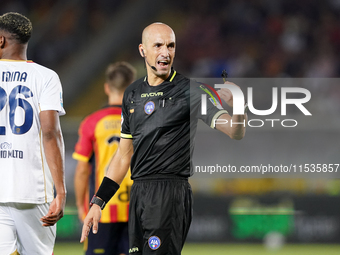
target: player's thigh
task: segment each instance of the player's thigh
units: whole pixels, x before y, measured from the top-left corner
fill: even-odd
[[[53,251],[56,235],[56,226],[46,227],[42,226],[43,223],[40,221],[41,217],[45,216],[49,209],[49,203],[41,204],[27,204],[13,203],[12,212],[17,232],[18,239],[17,244],[20,255],[40,254],[45,255],[49,255],[53,253]]]
[[[118,245],[117,254],[124,254],[128,255],[129,253],[129,242],[128,227],[128,223],[126,222],[122,222],[120,223],[116,223],[118,226],[118,230],[115,235],[116,235],[119,240]]]
[[[159,184],[155,197],[149,199],[149,206],[145,206],[146,209],[142,215],[143,227],[145,230],[144,237],[145,239],[143,251],[143,255],[180,255],[186,238],[187,232],[191,223],[192,207],[192,197],[191,188],[188,182],[184,180],[172,180]]]
[[[13,219],[11,218],[8,206],[7,207],[5,203],[0,203],[0,254],[14,254],[14,253],[16,249],[16,241],[17,239],[15,225]]]
[[[175,255],[180,254],[191,222],[192,210],[192,195],[191,188],[188,182],[183,180],[166,180],[164,181],[152,181],[138,186],[137,184],[133,194],[131,190],[131,198],[130,206],[134,209],[130,214],[129,223],[134,223],[129,227],[129,231],[134,231],[134,233],[130,233],[130,249],[138,254],[151,254],[155,255],[166,254],[170,254]],[[133,195],[137,195],[133,198],[132,198]]]

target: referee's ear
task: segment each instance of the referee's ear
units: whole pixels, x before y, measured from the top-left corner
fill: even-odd
[[[143,45],[144,44],[139,44],[139,50],[140,54],[144,59],[145,55]]]

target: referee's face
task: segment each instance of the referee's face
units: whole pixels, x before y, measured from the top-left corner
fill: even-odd
[[[149,68],[151,72],[152,72],[157,76],[165,79],[169,76],[175,55],[175,35],[172,29],[166,25],[162,24],[155,24],[149,28],[147,39],[144,46],[145,48],[145,55],[150,65],[154,66],[157,69]]]

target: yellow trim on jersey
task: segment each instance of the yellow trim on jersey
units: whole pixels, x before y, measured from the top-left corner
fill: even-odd
[[[95,189],[98,189],[101,181],[104,177],[111,161],[112,157],[116,152],[118,148],[121,126],[121,114],[109,114],[97,121],[94,131],[95,141],[94,151],[96,159],[95,182]],[[132,183],[130,172],[130,170],[120,185],[120,188],[117,193],[107,204],[104,210],[102,210],[101,223],[120,222],[127,222],[128,218],[128,212],[129,196]]]
[[[169,81],[170,81],[171,83],[174,78],[177,72],[175,70],[172,76]]]
[[[88,162],[89,160],[89,158],[80,154],[79,154],[75,152],[72,154],[72,157],[73,159],[85,162]]]
[[[5,61],[9,62],[7,61],[12,62],[23,62],[32,61],[30,60],[20,60],[6,59],[0,59],[0,61]]]
[[[174,78],[177,72],[175,70],[172,76],[169,81],[170,81],[171,83]],[[147,76],[145,76],[144,81],[144,83],[147,79]]]
[[[9,255],[20,255],[16,249],[14,252]]]
[[[224,110],[220,110],[222,111],[217,112],[212,119],[210,127],[213,128],[215,128],[215,120],[219,118],[222,114],[227,113],[225,114],[229,114],[228,111]]]
[[[46,183],[46,179],[44,165],[43,155],[42,148],[42,130],[40,127],[39,136],[39,141],[41,157],[42,168],[43,172],[44,182],[44,187],[45,199],[45,203],[47,203],[47,196]],[[39,105],[39,113],[41,112],[40,103]],[[53,184],[52,187],[54,186]]]
[[[133,139],[131,138],[133,138],[131,134],[125,134],[121,133],[121,138]]]

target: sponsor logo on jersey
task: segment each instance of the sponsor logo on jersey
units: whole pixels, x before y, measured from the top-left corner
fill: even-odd
[[[149,97],[162,96],[163,94],[163,92],[152,92],[150,93],[142,93],[141,95],[142,99],[144,97]]]
[[[9,151],[12,147],[12,144],[10,143],[5,142],[0,144],[0,149],[4,149],[2,150],[9,149]]]
[[[222,110],[223,110],[223,108],[220,103],[216,100],[214,100],[214,99],[210,97],[209,100],[217,109]]]
[[[144,109],[145,113],[149,115],[154,111],[155,107],[155,103],[152,101],[150,101],[145,104]]]
[[[16,158],[23,159],[23,151],[15,150],[0,150],[0,158]]]
[[[139,248],[137,247],[133,247],[129,249],[129,253],[134,253],[139,251]]]
[[[124,120],[123,113],[121,113],[121,127],[123,124]]]
[[[153,250],[157,250],[160,246],[161,245],[161,241],[159,237],[155,236],[151,236],[148,240],[148,244],[151,249]]]

